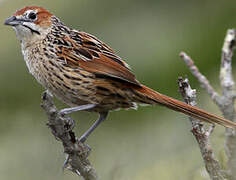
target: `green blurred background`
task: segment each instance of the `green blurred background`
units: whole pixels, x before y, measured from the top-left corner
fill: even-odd
[[[179,52],[183,50],[191,55],[200,69],[209,79],[215,88],[219,90],[218,76],[222,44],[227,29],[236,27],[236,0],[148,0],[144,1],[134,0],[121,0],[117,1],[109,0],[58,0],[50,1],[40,0],[36,2],[31,0],[0,0],[0,42],[0,85],[0,179],[9,180],[66,180],[76,180],[77,176],[68,171],[63,172],[61,168],[64,160],[64,155],[60,143],[54,139],[46,125],[47,118],[40,107],[42,88],[28,72],[21,53],[20,46],[13,30],[3,25],[4,20],[11,15],[18,9],[28,5],[38,5],[47,8],[63,21],[67,25],[93,34],[114,48],[119,55],[130,65],[140,81],[152,88],[170,96],[181,99],[177,86],[177,77],[187,75],[191,82],[192,87],[198,89],[198,106],[216,114],[221,114],[215,106],[178,56]],[[90,159],[102,180],[148,180],[159,179],[170,180],[209,179],[205,172],[203,163],[198,146],[190,131],[190,124],[186,116],[171,111],[161,107],[140,107],[138,111],[132,110],[127,111],[123,110],[111,113],[107,121],[103,123],[87,141],[92,149]],[[93,122],[98,115],[81,112],[72,115],[76,122],[76,131],[78,135],[83,133]],[[217,126],[212,138],[212,144],[217,157],[223,162],[225,158],[223,148],[224,142],[224,128]],[[59,108],[67,106],[57,102]]]

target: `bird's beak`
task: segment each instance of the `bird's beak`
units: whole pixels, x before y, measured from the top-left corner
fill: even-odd
[[[4,23],[4,25],[7,25],[14,26],[18,25],[22,23],[23,22],[15,17],[17,16],[12,16],[8,18],[7,18]]]

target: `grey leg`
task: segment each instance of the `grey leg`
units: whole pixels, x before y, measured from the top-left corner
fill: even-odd
[[[79,141],[81,142],[85,142],[88,137],[96,128],[96,126],[97,128],[99,124],[107,118],[108,112],[103,112],[105,113],[99,113],[99,115],[100,115],[98,120],[96,120],[94,124],[80,137]]]
[[[97,105],[95,104],[85,104],[87,105],[76,106],[78,107],[67,108],[60,110],[59,114],[60,113],[62,115],[70,114],[70,113],[78,111],[86,110],[91,109]]]

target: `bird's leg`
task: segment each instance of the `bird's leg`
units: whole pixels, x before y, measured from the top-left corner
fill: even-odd
[[[85,142],[88,137],[96,128],[96,126],[97,128],[99,124],[107,118],[108,112],[102,112],[104,113],[99,113],[99,117],[91,127],[80,137],[79,141],[83,143]]]
[[[83,105],[70,108],[67,108],[60,110],[58,114],[62,116],[65,116],[66,115],[77,111],[88,110],[96,106],[96,104],[85,104],[87,105]],[[70,118],[68,118],[68,131],[71,131],[74,127],[74,120]]]
[[[93,108],[97,105],[95,104],[85,104],[87,105],[83,105],[70,108],[66,108],[59,111],[59,114],[64,115],[72,113],[77,111],[88,110]]]
[[[99,113],[99,119],[95,121],[95,123],[80,137],[79,141],[81,142],[85,142],[88,137],[96,128],[99,124],[107,118],[108,112],[102,112],[104,113]],[[84,110],[88,110],[93,108],[97,105],[95,104],[85,104],[87,105],[76,106],[78,107],[66,108],[59,111],[59,114],[64,115],[69,114],[73,112]]]

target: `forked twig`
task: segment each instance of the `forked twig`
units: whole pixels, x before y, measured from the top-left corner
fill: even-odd
[[[220,96],[213,88],[210,84],[206,77],[201,74],[199,70],[194,64],[194,61],[185,53],[181,51],[180,56],[184,61],[189,68],[192,73],[198,80],[201,85],[207,92],[210,96],[213,101],[215,102],[222,112],[225,118],[230,120],[236,122],[236,118],[235,105],[234,101],[236,97],[235,84],[232,73],[232,61],[233,51],[235,47],[236,33],[235,29],[228,29],[224,42],[222,50],[221,64],[220,73],[220,82],[222,90],[222,95]],[[228,179],[232,180],[236,180],[236,135],[235,130],[226,128],[226,136],[225,149],[228,159],[227,168],[227,175]],[[210,175],[209,171],[208,172]]]
[[[197,141],[204,161],[206,169],[209,175],[212,180],[224,180],[225,178],[225,174],[223,170],[222,172],[220,165],[218,161],[215,157],[214,153],[211,147],[210,140],[210,136],[214,129],[214,125],[211,125],[207,131],[202,122],[194,118],[190,117],[189,118],[190,122],[191,120],[192,126],[192,132],[194,136]],[[196,91],[195,89],[191,89],[191,87],[187,78],[185,79],[181,78],[180,76],[178,80],[179,90],[186,103],[191,105],[194,106],[197,104],[196,101]]]

